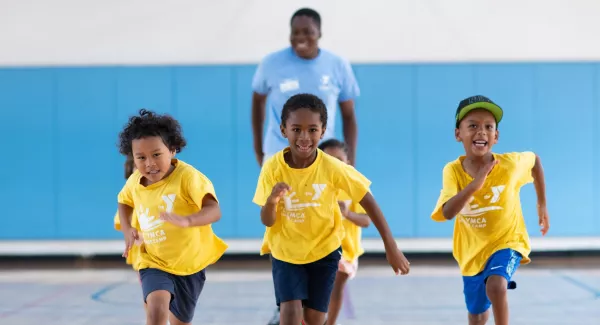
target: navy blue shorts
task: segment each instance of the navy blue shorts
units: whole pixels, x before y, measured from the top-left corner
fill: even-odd
[[[496,252],[489,258],[483,271],[474,276],[463,276],[465,302],[466,302],[467,309],[470,314],[480,314],[488,310],[491,305],[491,303],[487,296],[486,289],[486,282],[489,276],[496,275],[504,277],[508,283],[508,289],[516,289],[516,283],[511,280],[520,263],[522,256],[519,252],[511,249],[504,249]]]
[[[170,310],[176,318],[185,323],[190,323],[193,318],[197,301],[203,288],[206,278],[204,270],[194,274],[186,276],[180,276],[171,274],[158,269],[150,268],[139,270],[142,287],[144,303],[149,294],[155,291],[161,290],[165,290],[171,293]]]
[[[291,264],[271,257],[272,267],[272,271],[277,307],[283,302],[297,300],[301,300],[304,307],[310,308],[325,313],[328,311],[329,302],[342,252],[341,247],[318,261],[306,264]]]

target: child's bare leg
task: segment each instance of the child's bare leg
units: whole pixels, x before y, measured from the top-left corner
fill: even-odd
[[[146,309],[147,321],[147,325],[166,325],[170,314],[169,307],[170,302],[171,298],[171,292],[164,290],[157,290],[149,294],[146,299],[147,308]]]
[[[345,285],[349,277],[348,274],[341,272],[337,272],[330,300],[328,312],[327,317],[326,325],[335,325],[340,311],[343,303],[343,296]]]
[[[484,325],[486,324],[488,319],[489,319],[489,310],[488,310],[483,313],[479,314],[468,314],[469,324],[470,325]]]
[[[291,300],[293,301],[280,302],[280,325],[298,325],[302,320],[303,314],[302,301],[300,300]]]
[[[495,324],[498,325],[509,325],[509,313],[507,293],[507,289],[508,283],[505,277],[497,275],[492,275],[487,279],[486,288],[486,293],[488,298],[491,302],[494,316]]]
[[[307,325],[320,325],[324,324],[325,320],[327,314],[310,308],[304,308],[304,324]]]

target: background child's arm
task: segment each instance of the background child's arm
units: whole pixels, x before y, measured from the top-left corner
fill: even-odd
[[[356,213],[352,211],[348,211],[347,215],[345,217],[353,223],[360,227],[365,228],[369,226],[371,221],[370,217],[366,214],[358,213]]]

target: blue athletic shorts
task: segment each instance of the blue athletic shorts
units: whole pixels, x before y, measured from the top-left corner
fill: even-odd
[[[204,270],[194,274],[186,276],[180,276],[171,274],[158,269],[150,268],[139,270],[142,287],[144,303],[149,294],[155,291],[161,290],[165,290],[171,293],[170,310],[176,318],[185,323],[189,323],[192,321],[197,302],[204,285],[206,278]]]
[[[483,271],[474,276],[463,276],[465,302],[467,309],[470,314],[480,314],[488,310],[491,305],[486,293],[486,282],[489,276],[496,275],[504,277],[508,283],[508,289],[516,289],[516,283],[511,280],[520,263],[522,256],[519,252],[511,249],[504,249],[496,252],[489,258]]]
[[[318,261],[306,264],[291,264],[271,257],[272,267],[272,271],[277,307],[283,302],[297,300],[301,300],[304,307],[310,308],[325,313],[328,311],[329,302],[342,252],[341,247]]]

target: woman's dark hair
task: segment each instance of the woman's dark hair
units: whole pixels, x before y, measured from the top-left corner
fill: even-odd
[[[328,116],[326,106],[322,100],[318,97],[314,95],[305,93],[303,94],[298,94],[291,97],[287,100],[283,107],[281,115],[281,124],[285,127],[290,114],[290,113],[300,109],[307,109],[313,112],[320,114],[320,120],[322,123],[322,127],[326,129]]]
[[[172,151],[179,153],[187,144],[182,132],[179,122],[167,114],[157,114],[151,111],[145,109],[141,109],[138,115],[130,117],[124,128],[119,135],[119,149],[120,153],[127,156],[132,155],[132,141],[143,138],[157,136],[161,137],[165,145]]]

